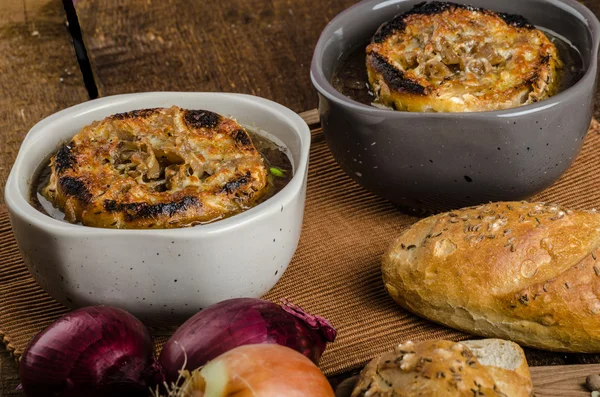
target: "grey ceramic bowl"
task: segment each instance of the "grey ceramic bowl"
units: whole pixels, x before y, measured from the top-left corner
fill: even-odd
[[[367,189],[404,207],[412,209],[440,210],[491,201],[524,199],[548,187],[564,173],[578,154],[591,121],[596,83],[600,27],[598,20],[590,10],[573,0],[523,0],[517,1],[469,0],[464,3],[497,11],[523,15],[533,23],[562,35],[577,47],[583,57],[585,74],[575,85],[552,97],[534,104],[503,111],[468,113],[412,113],[381,109],[359,103],[338,92],[330,83],[333,71],[341,56],[356,45],[369,39],[382,23],[411,8],[422,0],[366,0],[341,13],[328,24],[322,33],[315,50],[311,67],[311,79],[319,94],[319,107],[322,125],[328,144],[336,160],[348,175]]]

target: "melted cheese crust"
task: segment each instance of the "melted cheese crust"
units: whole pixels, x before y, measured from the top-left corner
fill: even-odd
[[[367,48],[367,68],[370,86],[380,104],[400,110],[420,112],[468,112],[506,109],[532,103],[547,98],[555,92],[559,81],[558,71],[562,65],[556,47],[545,35],[520,16],[497,13],[486,10],[450,3],[434,2],[420,5],[382,25]]]
[[[267,169],[260,154],[254,146],[248,133],[234,120],[203,110],[189,110],[174,108],[144,109],[112,116],[85,127],[55,154],[50,160],[51,174],[48,185],[42,190],[42,194],[65,213],[66,220],[89,226],[112,228],[176,228],[217,220],[240,212],[252,206],[267,188]]]

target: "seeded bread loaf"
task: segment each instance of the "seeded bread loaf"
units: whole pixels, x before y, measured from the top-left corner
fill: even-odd
[[[529,369],[522,349],[515,343],[497,339],[485,339],[458,343],[447,341],[407,342],[398,346],[392,351],[372,360],[362,371],[350,397],[377,397],[400,396],[411,397],[415,396],[430,397],[471,397],[476,396],[499,397],[528,397],[532,395],[532,386]]]
[[[600,215],[594,211],[573,211],[542,203],[502,202],[440,214],[421,220],[403,233],[392,245],[383,258],[382,270],[385,287],[394,300],[406,309],[431,320],[472,334],[512,340],[520,344],[548,350],[571,352],[600,352],[600,250]]]

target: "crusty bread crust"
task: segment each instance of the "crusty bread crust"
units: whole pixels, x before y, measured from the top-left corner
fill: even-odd
[[[498,13],[474,7],[444,2],[432,2],[420,4],[381,26],[367,48],[367,67],[369,82],[378,103],[400,110],[420,112],[462,112],[485,111],[512,108],[544,99],[556,92],[559,80],[558,69],[562,66],[556,47],[545,35],[521,16]]]
[[[457,342],[443,341],[407,342],[398,346],[392,351],[372,360],[362,371],[350,397],[377,397],[400,396],[411,397],[415,396],[430,397],[470,397],[477,396],[500,397],[528,397],[532,395],[532,385],[528,366],[522,349],[512,342],[492,339],[478,341]],[[485,365],[481,362],[486,358],[478,354],[506,354],[504,368],[499,366]],[[505,352],[494,350],[503,345]],[[476,346],[480,348],[471,350],[470,346]]]
[[[403,233],[390,247],[383,259],[382,271],[385,288],[396,302],[410,311],[434,321],[472,334],[512,340],[520,344],[548,350],[571,352],[600,352],[600,250],[600,214],[593,211],[573,211],[554,205],[520,202],[499,202],[440,214],[421,220]]]
[[[237,213],[249,207],[264,194],[267,184],[267,171],[261,155],[255,148],[249,135],[236,121],[205,110],[186,110],[174,106],[170,108],[145,109],[114,115],[85,127],[78,133],[50,159],[51,174],[49,183],[42,192],[45,197],[64,212],[66,220],[89,226],[112,228],[170,228],[190,226],[223,218]]]

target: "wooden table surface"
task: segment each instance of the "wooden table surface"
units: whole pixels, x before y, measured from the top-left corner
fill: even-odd
[[[266,97],[300,112],[317,107],[317,98],[309,78],[309,67],[313,49],[319,34],[329,20],[357,0],[229,0],[225,2],[176,0],[73,0],[90,61],[95,85],[100,96],[142,91],[165,90],[242,92]],[[69,106],[88,100],[94,89],[86,89],[71,40],[74,25],[68,26],[63,4],[56,0],[0,0],[0,7],[0,181],[0,205],[2,205],[5,181],[24,134],[40,119]],[[0,396],[23,396],[14,389],[18,384],[16,365],[5,349],[0,348]],[[528,351],[528,358],[533,365],[600,362],[600,355],[568,355]],[[600,16],[600,0],[583,0],[584,4]],[[600,116],[600,107],[596,106],[596,117]]]

